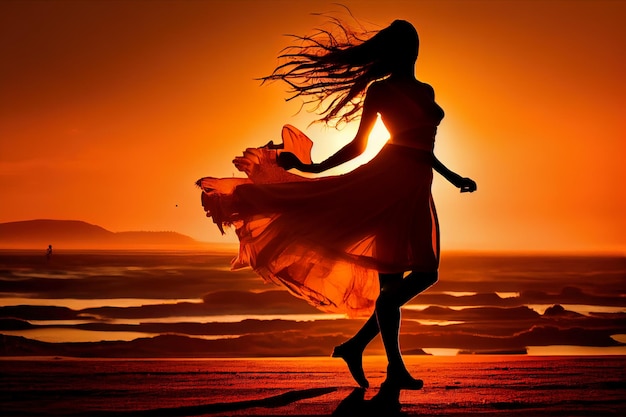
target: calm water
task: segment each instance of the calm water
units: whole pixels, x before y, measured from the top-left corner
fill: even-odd
[[[26,355],[97,357],[200,357],[327,356],[334,346],[351,336],[362,325],[363,319],[350,320],[321,312],[278,287],[265,283],[250,270],[230,271],[229,266],[234,253],[176,252],[57,251],[49,261],[41,252],[0,251],[0,333],[6,336],[0,344],[0,356]],[[424,350],[432,354],[467,352],[527,352],[534,355],[626,355],[626,258],[618,256],[520,256],[486,254],[455,254],[443,253],[439,282],[415,299],[403,310],[402,347],[407,351]],[[367,349],[369,354],[383,354],[382,344],[376,341]],[[19,336],[31,340],[27,349]],[[113,346],[102,341],[119,341]]]
[[[330,358],[269,359],[211,360],[74,360],[63,359],[15,360],[0,360],[0,400],[3,416],[87,416],[138,415],[170,416],[203,415],[219,416],[234,415],[349,415],[364,402],[353,402],[347,397],[359,394],[341,362]],[[408,415],[429,416],[497,415],[502,416],[626,416],[626,357],[561,357],[489,356],[425,357],[409,356],[406,361],[411,372],[425,381],[424,390],[401,393],[402,411]],[[366,401],[374,396],[384,377],[384,360],[379,357],[366,357],[365,369],[372,387],[363,394]]]

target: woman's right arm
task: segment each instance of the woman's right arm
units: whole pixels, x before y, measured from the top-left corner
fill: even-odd
[[[355,158],[360,155],[365,151],[370,133],[377,119],[377,114],[371,86],[365,97],[359,127],[354,139],[327,159],[320,163],[305,164],[300,161],[293,154],[286,152],[280,153],[277,159],[278,165],[287,170],[294,168],[302,172],[319,173],[340,165]]]

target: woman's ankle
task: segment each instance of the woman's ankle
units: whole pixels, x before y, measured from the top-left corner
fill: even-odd
[[[363,355],[364,347],[357,342],[352,339],[350,339],[345,342],[337,346],[333,349],[338,353],[354,355],[358,354]]]
[[[398,361],[390,361],[387,367],[387,375],[390,376],[401,376],[410,375],[410,374],[402,360]]]
[[[422,389],[423,385],[423,381],[419,379],[414,378],[409,372],[403,364],[399,365],[389,366],[387,372],[387,376],[383,384],[389,387],[393,387],[397,389],[416,390]]]

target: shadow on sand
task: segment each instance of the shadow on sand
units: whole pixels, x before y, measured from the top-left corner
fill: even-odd
[[[98,417],[127,415],[138,416],[157,416],[162,417],[185,416],[194,416],[206,414],[222,413],[260,407],[265,408],[273,408],[282,407],[301,400],[320,396],[328,394],[337,390],[337,388],[330,387],[328,388],[317,388],[291,391],[278,395],[261,399],[253,400],[209,404],[168,408],[161,408],[145,410],[136,410],[122,413],[118,412],[102,412],[90,414]]]
[[[333,417],[352,417],[356,416],[363,417],[378,417],[382,416],[389,417],[404,416],[407,414],[400,411],[401,407],[399,400],[400,390],[390,390],[382,389],[373,397],[369,400],[364,399],[365,393],[365,389],[361,388],[356,388],[341,402],[332,414]]]
[[[135,410],[123,412],[117,411],[109,411],[92,412],[88,415],[94,417],[131,416],[157,416],[161,417],[192,416],[232,412],[255,408],[274,408],[283,407],[298,401],[321,396],[337,391],[335,387],[317,388],[290,391],[277,395],[261,399],[187,406],[141,410]],[[394,417],[407,415],[400,411],[399,391],[388,391],[382,390],[369,400],[364,400],[365,390],[361,388],[355,388],[347,397],[343,399],[332,414],[333,417],[363,416],[361,417],[378,416]]]

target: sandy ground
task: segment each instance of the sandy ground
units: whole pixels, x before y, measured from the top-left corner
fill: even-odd
[[[366,357],[364,366],[372,387],[366,390],[357,389],[341,360],[328,358],[253,359],[238,360],[157,360],[151,361],[58,359],[37,361],[5,360],[0,362],[2,387],[0,397],[3,416],[256,416],[392,416],[396,415],[415,416],[626,416],[626,356],[598,357],[461,356],[453,357],[407,356],[408,367],[415,376],[424,380],[425,386],[421,391],[402,391],[398,397],[379,398],[379,387],[385,376],[383,357]]]

